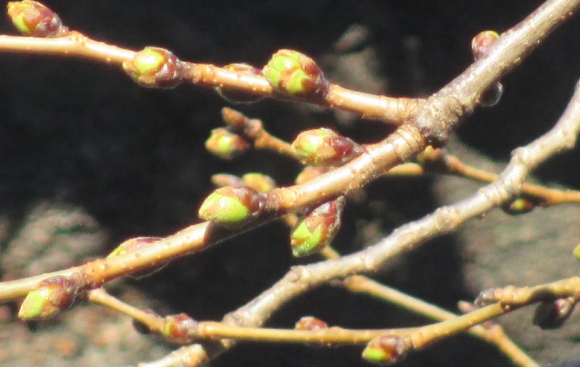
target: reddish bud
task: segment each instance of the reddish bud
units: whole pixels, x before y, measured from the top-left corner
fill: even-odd
[[[263,69],[263,75],[272,86],[275,91],[292,96],[311,96],[314,94],[322,93],[327,89],[328,83],[324,78],[322,71],[312,59],[305,55],[293,50],[282,49],[275,53]]]
[[[489,31],[484,31],[477,34],[472,40],[471,46],[473,55],[475,60],[477,60],[486,54],[490,48],[493,43],[499,38],[499,34],[495,31],[487,30]]]
[[[251,103],[261,100],[263,97],[239,89],[223,86],[215,88],[216,92],[223,98],[229,102],[236,104]],[[239,79],[245,75],[252,76],[262,76],[262,71],[248,64],[240,63],[233,63],[222,67],[226,70],[237,73]]]
[[[166,339],[172,342],[180,344],[187,344],[193,342],[198,326],[198,322],[194,320],[185,313],[165,317],[161,333]]]
[[[296,224],[291,233],[291,244],[293,255],[297,257],[302,257],[312,254],[321,250],[331,242],[340,227],[340,219],[344,205],[344,197],[339,199],[325,203],[308,212],[305,217]]]
[[[235,228],[245,225],[254,219],[260,214],[263,207],[263,197],[253,188],[244,186],[240,187],[223,187],[217,189],[205,199],[199,210],[199,217],[225,227]]]
[[[403,359],[406,355],[408,348],[401,337],[389,335],[383,335],[385,336],[380,336],[370,341],[362,353],[362,358],[370,362],[381,365],[387,365],[395,363]]]
[[[123,62],[123,67],[126,73],[136,82],[143,87],[158,88],[173,88],[182,82],[182,71],[189,66],[181,61],[172,53],[168,50],[162,48],[152,47],[147,47],[136,53],[132,60]]]
[[[576,302],[572,296],[567,298],[561,298],[551,301],[544,301],[537,307],[533,317],[533,324],[538,326],[542,329],[553,329],[560,328],[573,312]]]
[[[28,293],[23,302],[19,310],[18,317],[23,320],[29,320],[46,319],[54,317],[55,315],[71,306],[74,301],[79,290],[78,279],[68,276],[56,276],[41,281],[36,288]]]
[[[232,132],[226,128],[218,128],[213,130],[212,131],[210,137],[205,141],[205,146],[208,151],[217,156],[224,159],[232,159],[248,150],[250,147],[249,143],[242,137]]]
[[[328,325],[323,321],[317,318],[310,316],[305,316],[300,319],[295,325],[295,329],[298,330],[305,330],[312,331],[323,330],[328,328]]]
[[[63,26],[62,22],[58,15],[46,6],[38,2],[34,1],[25,0],[17,2],[9,2],[7,6],[7,12],[15,27],[24,35],[36,37],[58,37],[66,35],[69,31],[67,27]]]
[[[321,128],[302,132],[298,135],[292,144],[292,146],[298,158],[305,164],[316,166],[336,166],[344,164],[358,156],[364,152],[364,148],[350,139],[339,135],[329,129]]]

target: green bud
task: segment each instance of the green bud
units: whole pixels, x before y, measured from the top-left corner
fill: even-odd
[[[154,47],[147,47],[136,53],[132,60],[126,61],[122,64],[126,73],[136,82],[141,86],[153,88],[173,88],[182,82],[181,72],[188,67],[187,64],[181,61],[172,53],[166,49]]]
[[[569,318],[573,311],[576,303],[575,297],[570,297],[566,298],[562,298],[551,301],[544,301],[537,307],[533,317],[533,324],[545,330],[552,329],[556,329],[561,327],[565,321]]]
[[[161,333],[166,339],[172,342],[180,344],[189,344],[194,340],[194,336],[197,330],[198,323],[186,314],[182,313],[177,315],[173,315],[165,317]]]
[[[340,218],[344,204],[344,198],[339,199],[325,203],[308,212],[305,217],[296,224],[291,233],[291,245],[294,257],[302,257],[312,254],[321,250],[331,242],[340,226]]]
[[[142,249],[148,247],[162,239],[163,238],[157,237],[137,237],[126,240],[122,243],[109,254],[106,258],[111,258],[122,255]],[[165,267],[167,263],[147,270],[136,272],[131,274],[131,278],[138,279],[149,276]]]
[[[36,37],[58,37],[63,36],[69,32],[68,28],[64,27],[61,20],[57,14],[41,3],[34,1],[25,0],[17,2],[9,2],[7,6],[7,12],[15,27],[24,35]]]
[[[404,341],[401,337],[389,335],[380,336],[370,341],[362,353],[362,358],[370,362],[381,365],[387,365],[395,363],[404,358],[408,349]]]
[[[200,218],[204,219],[223,226],[233,228],[243,226],[257,217],[260,213],[262,209],[262,196],[255,190],[247,186],[237,187],[230,186],[217,189],[205,199],[199,210],[199,214]]]
[[[205,145],[206,149],[213,154],[219,157],[227,160],[232,159],[248,150],[250,148],[250,144],[245,139],[225,128],[218,128],[213,130],[212,131],[210,137],[206,140]]]
[[[28,320],[47,319],[53,317],[60,312],[68,308],[74,302],[78,288],[78,284],[72,277],[60,276],[46,279],[40,282],[36,288],[28,293],[20,307],[18,317],[22,320]]]
[[[344,164],[358,156],[364,152],[364,148],[350,139],[337,134],[332,130],[323,128],[305,131],[299,134],[293,142],[292,145],[296,155],[304,164],[315,166],[335,166]]]
[[[276,184],[272,178],[266,175],[258,173],[247,173],[242,176],[242,180],[245,185],[254,189],[259,192],[268,192],[272,190],[276,187]]]
[[[231,103],[238,104],[246,104],[256,102],[264,98],[261,96],[231,87],[220,86],[215,88],[216,92],[224,99]],[[237,73],[239,77],[243,77],[244,75],[253,76],[262,76],[262,71],[248,64],[240,63],[234,63],[223,66],[223,69]]]
[[[275,53],[263,69],[263,75],[277,92],[293,96],[298,96],[303,97],[325,92],[329,83],[324,79],[322,71],[312,59],[305,55],[293,50],[282,49]]]
[[[530,199],[522,197],[518,197],[507,203],[501,206],[501,209],[508,214],[513,215],[518,215],[525,214],[532,211],[536,207],[536,203],[535,203]]]

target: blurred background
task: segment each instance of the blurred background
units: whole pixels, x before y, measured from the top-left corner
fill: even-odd
[[[124,239],[139,236],[165,236],[197,221],[197,208],[212,188],[211,174],[258,172],[269,174],[281,185],[291,184],[300,167],[288,159],[266,152],[253,152],[228,163],[213,157],[202,146],[211,129],[222,125],[219,109],[230,104],[212,91],[186,85],[169,91],[139,88],[119,68],[84,60],[51,56],[0,54],[0,274],[5,281],[71,266],[106,254]],[[516,24],[543,2],[536,0],[495,0],[460,2],[447,0],[269,1],[76,1],[52,0],[46,4],[57,12],[68,26],[98,40],[137,50],[145,46],[164,46],[186,61],[221,64],[245,62],[261,67],[278,48],[294,48],[315,58],[330,81],[362,91],[400,96],[426,96],[442,87],[471,63],[470,39],[485,28],[501,32]],[[375,276],[378,280],[455,312],[458,299],[472,300],[484,288],[509,285],[532,285],[578,274],[578,264],[570,253],[580,239],[579,206],[538,209],[524,216],[512,217],[498,210],[468,224],[455,234],[432,241]],[[185,312],[199,320],[216,320],[252,299],[286,273],[291,265],[320,260],[315,256],[297,261],[290,256],[287,227],[275,222],[191,257],[183,258],[145,279],[116,281],[107,289],[128,302],[163,314]],[[548,131],[566,106],[580,72],[580,20],[577,15],[555,33],[503,81],[505,92],[498,106],[478,111],[463,124],[447,149],[477,167],[500,172],[513,149]],[[22,323],[14,319],[15,304],[0,307],[0,366],[115,366],[157,359],[177,347],[136,333],[127,317],[83,302],[51,322]],[[399,226],[473,193],[480,185],[460,179],[427,177],[379,179],[349,200],[335,247],[345,254],[372,244]],[[415,326],[429,321],[378,301],[328,286],[306,294],[275,314],[268,326],[289,328],[303,315],[314,315],[333,325],[356,328]],[[328,111],[312,106],[266,100],[256,104],[233,106],[249,116],[262,119],[269,132],[290,141],[303,129],[326,126],[363,143],[377,142],[389,133],[389,128],[347,113]],[[358,348],[330,349],[247,343],[211,362],[211,366],[365,366]],[[561,331],[542,331],[530,324],[531,310],[524,310],[498,320],[522,347],[542,364],[579,357],[580,319],[577,312]],[[467,336],[458,336],[409,356],[400,366],[511,366],[510,362],[491,347]],[[579,150],[549,160],[533,178],[549,185],[580,189]],[[15,34],[7,17],[0,24],[1,34]]]

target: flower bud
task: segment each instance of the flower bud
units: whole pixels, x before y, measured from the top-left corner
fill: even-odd
[[[24,0],[17,2],[9,2],[7,6],[7,12],[15,27],[24,35],[36,37],[58,37],[66,35],[69,31],[63,24],[59,16],[45,5],[35,1]]]
[[[300,319],[295,325],[295,330],[303,330],[314,331],[327,329],[328,327],[327,323],[317,318],[310,316],[305,316]]]
[[[106,258],[111,258],[122,255],[145,248],[157,242],[163,238],[157,237],[137,237],[126,240],[122,243],[109,254]],[[139,279],[143,277],[149,276],[165,267],[168,264],[166,263],[159,266],[146,270],[133,273],[131,277],[135,279]]]
[[[527,198],[522,197],[518,197],[507,203],[501,206],[501,209],[508,214],[513,215],[519,215],[528,213],[532,211],[537,205],[531,200]]]
[[[181,71],[188,66],[181,61],[172,53],[166,49],[154,47],[147,47],[136,53],[132,60],[126,61],[122,64],[126,73],[136,82],[143,87],[158,88],[173,88],[182,82]]]
[[[319,251],[328,245],[332,240],[340,227],[340,219],[344,203],[344,197],[339,199],[325,203],[308,212],[305,217],[296,224],[291,233],[291,245],[294,257],[303,257]]]
[[[187,344],[192,342],[198,326],[198,322],[194,320],[185,313],[175,315],[171,315],[164,318],[164,322],[161,333],[166,339],[172,342],[180,344]]]
[[[275,181],[270,177],[266,175],[258,173],[247,173],[242,176],[242,180],[245,185],[254,189],[259,192],[268,192],[274,189],[276,185]]]
[[[493,43],[499,38],[499,34],[494,31],[489,30],[487,31],[483,31],[477,34],[472,40],[471,46],[473,55],[475,60],[477,60],[486,54],[490,48]]]
[[[292,144],[292,146],[298,158],[305,164],[316,166],[341,165],[346,163],[364,152],[364,148],[350,139],[339,135],[329,129],[321,128],[302,132],[298,135]]]
[[[250,144],[245,139],[225,128],[219,128],[212,130],[210,137],[206,140],[205,145],[206,149],[213,154],[221,158],[229,160],[245,152],[250,148]]]
[[[362,358],[370,362],[381,365],[387,365],[395,363],[399,361],[405,357],[408,349],[404,341],[401,337],[389,335],[383,335],[385,336],[380,336],[370,341],[362,353]]]
[[[264,97],[231,87],[220,86],[215,88],[216,92],[223,98],[229,102],[236,104],[253,103],[261,100]],[[245,75],[254,76],[262,76],[262,71],[248,64],[240,63],[234,63],[223,66],[223,69],[237,73],[240,77]]]
[[[560,328],[573,312],[576,302],[572,296],[567,298],[561,298],[551,301],[544,301],[537,307],[533,317],[533,324],[545,330],[548,329],[553,329]]]
[[[205,199],[199,210],[199,217],[225,227],[234,228],[242,226],[248,223],[257,217],[260,213],[263,207],[262,200],[262,196],[255,190],[249,187],[244,186],[240,187],[232,187],[230,186],[217,189]]]
[[[18,317],[22,320],[28,320],[47,319],[53,317],[60,312],[67,309],[75,300],[78,290],[78,283],[74,278],[66,276],[57,276],[41,281],[36,288],[28,293],[20,307]]]
[[[328,84],[323,75],[322,71],[312,59],[305,55],[293,50],[282,49],[275,53],[263,69],[263,75],[271,85],[275,91],[292,96],[298,96],[302,97],[324,92]]]

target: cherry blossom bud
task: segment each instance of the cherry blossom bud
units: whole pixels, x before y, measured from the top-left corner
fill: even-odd
[[[340,219],[344,205],[344,197],[339,199],[325,203],[308,212],[305,217],[296,224],[291,233],[291,244],[293,255],[297,257],[302,257],[312,254],[321,250],[331,242],[340,227]]]
[[[184,313],[180,314],[165,317],[161,333],[166,339],[172,342],[180,344],[187,344],[192,342],[199,323]]]
[[[292,96],[305,97],[324,92],[327,88],[328,83],[324,78],[321,70],[318,66],[312,59],[305,55],[293,50],[282,49],[275,53],[263,69],[263,75],[272,86],[276,92]]]
[[[404,341],[401,337],[389,335],[383,335],[385,336],[380,336],[370,341],[362,353],[362,358],[370,362],[381,365],[389,365],[398,362],[406,356],[408,349]]]
[[[572,296],[567,298],[561,298],[551,301],[544,301],[537,307],[533,317],[533,324],[538,326],[543,330],[560,328],[573,312],[576,302]]]
[[[339,135],[329,129],[321,128],[302,132],[298,135],[292,144],[292,146],[298,158],[305,164],[316,166],[338,166],[346,163],[364,152],[364,148],[350,139]]]
[[[24,35],[36,37],[58,37],[66,35],[69,31],[63,24],[58,15],[46,6],[38,2],[34,1],[25,0],[17,2],[9,2],[7,6],[7,12],[15,27]]]
[[[126,73],[136,82],[141,86],[153,88],[173,88],[182,82],[181,72],[188,65],[181,61],[172,53],[168,50],[156,47],[147,47],[136,53],[132,60],[123,62],[123,67]]]
[[[206,149],[213,154],[221,158],[229,160],[234,158],[250,149],[250,144],[242,137],[232,132],[226,128],[218,128],[213,130],[212,131],[210,137],[206,140],[205,145]]]
[[[217,189],[205,199],[199,210],[199,217],[225,227],[234,228],[242,226],[248,223],[257,217],[261,212],[263,205],[262,201],[263,199],[257,191],[249,187],[244,186],[240,187],[223,187]]]
[[[328,327],[327,323],[317,318],[310,316],[305,316],[300,319],[295,325],[295,329],[298,330],[303,330],[314,331],[327,329]]]
[[[148,247],[162,239],[163,238],[157,237],[135,237],[127,240],[122,243],[109,254],[106,258],[111,258],[122,255],[142,249]],[[143,277],[149,276],[165,267],[168,264],[166,263],[159,266],[157,266],[151,269],[136,272],[130,275],[133,279],[139,279]]]
[[[493,43],[499,38],[499,34],[494,31],[489,30],[487,31],[483,31],[477,34],[472,40],[471,46],[475,61],[485,55],[490,48]]]
[[[236,104],[251,103],[261,100],[264,97],[235,88],[223,86],[215,87],[216,92],[223,98],[229,102]],[[248,64],[240,63],[234,63],[223,66],[224,69],[230,71],[237,73],[241,78],[245,75],[254,76],[262,76],[262,71]]]
[[[29,320],[48,319],[53,317],[57,314],[71,306],[75,299],[78,291],[78,281],[72,277],[66,276],[56,276],[41,281],[36,288],[28,293],[21,306],[18,313],[18,317],[23,320]]]
[[[518,197],[507,203],[501,206],[501,209],[508,214],[513,215],[519,215],[528,213],[532,211],[537,205],[530,199],[522,197]]]
[[[330,167],[317,167],[307,166],[299,173],[295,180],[296,185],[297,184],[301,184],[321,175],[328,172],[330,169]]]
[[[266,175],[258,173],[247,173],[242,176],[242,180],[245,185],[254,189],[259,192],[268,192],[274,189],[276,185],[275,181],[270,177]]]

